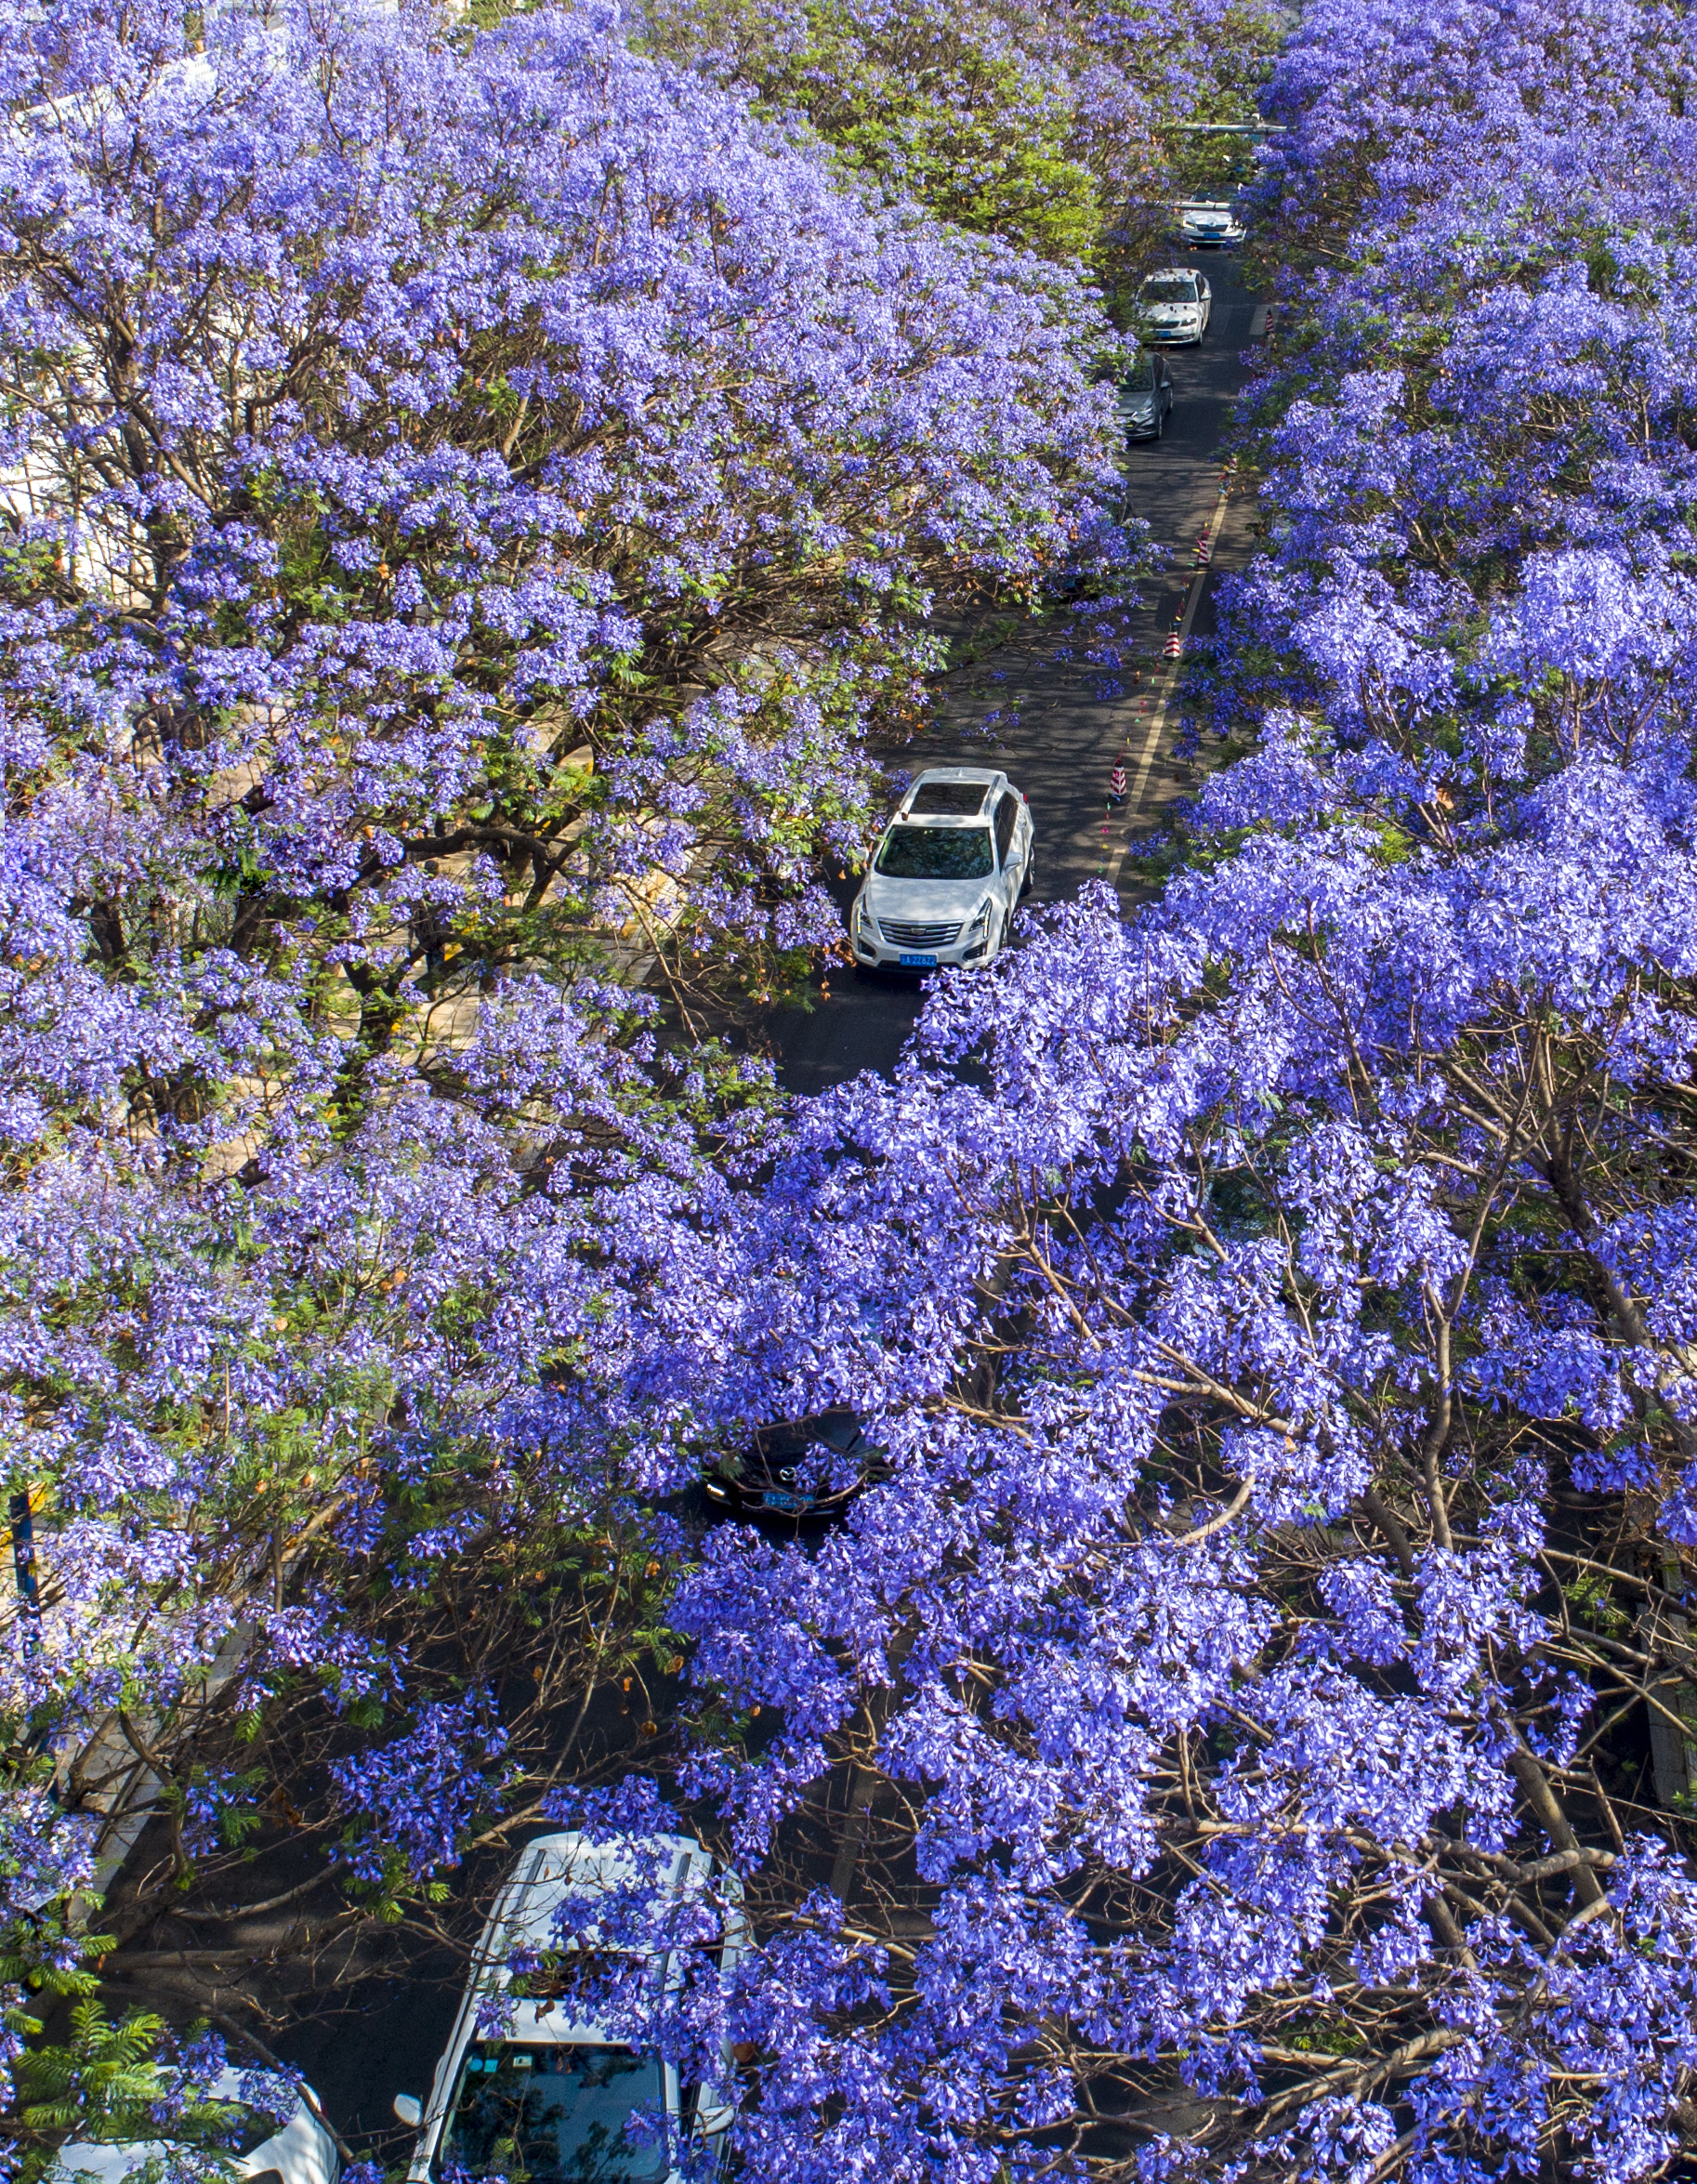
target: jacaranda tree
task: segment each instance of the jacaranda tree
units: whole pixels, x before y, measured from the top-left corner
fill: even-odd
[[[769,990],[834,923],[813,871],[820,846],[851,847],[869,809],[865,733],[921,702],[939,606],[1025,598],[1094,557],[1123,583],[1125,542],[1093,501],[1110,441],[1089,364],[1106,330],[1072,276],[897,207],[875,213],[717,88],[629,50],[612,14],[536,12],[479,36],[437,13],[63,3],[0,21],[0,715],[7,800],[0,894],[5,1188],[0,1203],[7,1487],[33,1506],[38,1584],[5,1622],[7,1972],[14,2033],[41,2010],[21,1990],[77,1981],[97,1835],[115,1809],[159,1806],[168,1842],[123,1914],[128,1931],[203,1874],[303,1831],[323,1843],[335,1919],[397,1915],[480,1825],[521,1826],[549,1785],[585,1770],[585,1699],[674,1660],[659,1597],[666,1542],[639,1504],[676,1474],[632,1458],[616,1241],[695,1232],[764,1081],[708,1048],[675,1067],[657,1059],[652,1004],[618,981],[651,967],[679,1001]]]
[[[1171,126],[1202,115],[1214,122],[1250,120],[1279,27],[1272,10],[1233,0],[1090,12],[1029,0],[976,0],[967,6],[912,0],[894,7],[856,0],[810,0],[799,7],[751,0],[704,7],[648,0],[641,16],[643,39],[746,91],[775,117],[798,121],[829,150],[847,178],[877,196],[915,198],[949,223],[1028,246],[1055,260],[1082,259],[1116,286],[1165,243],[1171,198],[1206,167],[1206,148]]]
[[[1697,1046],[1697,856],[1691,769],[1692,262],[1685,21],[1655,8],[1335,4],[1308,9],[1269,100],[1292,131],[1270,164],[1267,245],[1293,262],[1247,454],[1260,466],[1266,547],[1233,594],[1217,679],[1234,753],[1191,813],[1163,900],[1127,925],[1103,892],[1056,911],[983,979],[944,981],[896,1083],[857,1082],[811,1106],[770,1185],[743,1194],[652,1308],[652,1385],[716,1424],[851,1402],[889,1451],[890,1475],[813,1551],[721,1527],[671,1608],[710,1707],[683,1789],[715,1805],[764,1905],[770,1939],[729,1995],[704,1980],[694,2022],[756,2051],[738,2136],[758,2175],[1423,2179],[1668,2175],[1697,2142],[1697,1888],[1690,1863],[1697,1691],[1690,1629],[1697,1531],[1690,1059]]]

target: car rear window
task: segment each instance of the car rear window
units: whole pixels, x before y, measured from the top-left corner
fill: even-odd
[[[934,781],[920,783],[908,809],[913,812],[969,817],[976,814],[982,806],[990,784],[982,783]]]
[[[488,2040],[473,2044],[466,2058],[437,2167],[441,2178],[504,2178],[511,2184],[659,2184],[670,2168],[663,2142],[632,2143],[625,2128],[635,2113],[662,2112],[665,2098],[661,2063],[624,2046],[567,2043],[534,2046]]]
[[[234,2116],[226,2142],[237,2156],[246,2156],[281,2133],[285,2125],[276,2118],[256,2108],[243,2104],[234,2104]]]
[[[839,1454],[849,1454],[862,1444],[861,1426],[851,1412],[839,1411],[795,1421],[783,1421],[757,1429],[753,1439],[756,1451],[767,1459],[787,1458],[805,1454],[810,1449],[821,1444]]]
[[[901,878],[954,880],[989,876],[994,869],[989,827],[932,827],[899,822],[890,828],[875,860],[875,871],[881,875]]]

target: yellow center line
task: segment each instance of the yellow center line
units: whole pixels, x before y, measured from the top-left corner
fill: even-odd
[[[1172,661],[1164,677],[1148,727],[1144,743],[1121,811],[1123,822],[1140,810],[1165,723],[1165,717],[1183,666],[1182,649],[1179,657]],[[1210,570],[1205,566],[1194,572],[1177,631],[1181,648],[1189,637]],[[1218,537],[1229,505],[1227,495],[1221,492],[1204,536],[1210,556]],[[1122,830],[1119,845],[1104,868],[1109,885],[1115,885],[1128,845],[1128,835]]]

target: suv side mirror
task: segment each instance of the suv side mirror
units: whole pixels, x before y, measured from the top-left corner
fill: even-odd
[[[395,2115],[402,2125],[414,2129],[420,2125],[423,2112],[421,2101],[414,2096],[405,2093],[397,2093],[393,2098],[392,2105]]]

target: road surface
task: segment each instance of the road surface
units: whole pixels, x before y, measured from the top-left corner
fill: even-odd
[[[1063,899],[1112,862],[1128,834],[1153,828],[1162,804],[1193,785],[1191,773],[1169,756],[1177,726],[1169,712],[1137,807],[1110,813],[1106,796],[1110,772],[1123,750],[1135,786],[1160,683],[1146,664],[1141,688],[1114,702],[1098,701],[1087,678],[1050,657],[1063,634],[1033,651],[1016,647],[962,672],[939,724],[890,757],[914,771],[927,764],[985,764],[1002,767],[1028,796],[1036,831],[1034,901]],[[1176,548],[1178,566],[1151,586],[1145,651],[1156,653],[1191,590],[1192,548],[1219,505],[1220,447],[1243,380],[1256,299],[1238,283],[1232,259],[1217,252],[1204,258],[1216,300],[1204,344],[1171,354],[1176,402],[1164,440],[1127,448],[1128,511],[1149,522],[1156,541]],[[867,1069],[890,1073],[923,999],[921,979],[860,973],[839,966],[822,980],[827,991],[811,1010],[793,1007],[770,1021],[770,1035],[785,1088],[811,1095]],[[1229,504],[1211,567],[1215,572],[1243,560],[1247,547],[1247,509],[1241,498]],[[997,739],[971,732],[972,721],[991,707],[1018,710],[1018,721]],[[1203,585],[1191,636],[1200,638],[1212,628],[1210,585]],[[1136,864],[1121,863],[1115,875],[1127,901],[1137,894]],[[846,911],[856,883],[848,879],[837,888]]]

